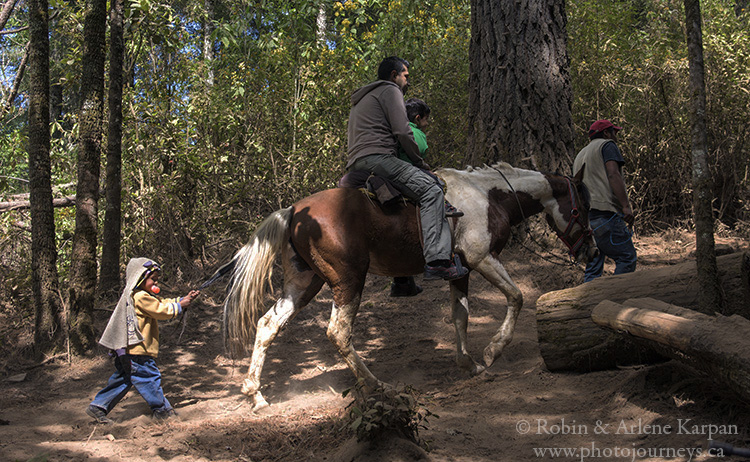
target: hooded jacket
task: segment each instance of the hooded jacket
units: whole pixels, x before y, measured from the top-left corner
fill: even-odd
[[[138,288],[143,279],[144,274],[158,264],[147,258],[134,258],[129,261],[126,270],[126,285],[115,309],[112,314],[99,342],[103,346],[116,351],[118,355],[125,353],[158,357],[159,340],[158,319],[171,319],[181,314],[182,309],[179,303],[180,299],[162,299]]]
[[[402,92],[396,83],[385,80],[378,80],[362,87],[355,91],[351,98],[352,107],[350,113],[348,125],[348,158],[346,166],[348,169],[357,159],[374,154],[388,154],[396,156],[400,146],[415,166],[421,166],[423,161],[419,154],[419,149],[410,128]]]

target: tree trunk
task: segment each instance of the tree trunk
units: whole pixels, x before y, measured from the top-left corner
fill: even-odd
[[[471,0],[472,35],[470,45],[470,60],[467,164],[474,165],[502,160],[523,167],[531,166],[539,170],[569,172],[574,152],[574,132],[571,113],[572,97],[567,49],[566,14],[564,0],[531,0],[524,2],[507,2],[499,0]]]
[[[0,9],[0,30],[4,29],[7,22],[10,17],[15,6],[18,0],[6,0]]]
[[[214,28],[214,0],[204,0],[205,8],[204,34],[203,55],[203,60],[207,70],[206,83],[207,87],[212,87],[214,83],[213,63],[214,59],[214,52],[212,36]]]
[[[122,0],[111,0],[110,23],[110,30],[109,113],[107,155],[106,176],[106,202],[105,219],[103,227],[103,243],[99,285],[101,294],[109,299],[116,298],[120,290],[120,268],[121,222],[121,195],[122,185],[121,177],[122,155],[122,107],[123,85],[124,48],[123,29],[123,5]]]
[[[106,0],[87,0],[84,27],[84,45],[81,87],[81,96],[82,102],[79,119],[79,142],[76,223],[76,229],[73,242],[70,286],[71,332],[70,338],[73,351],[80,354],[90,350],[94,345],[93,313],[97,275],[96,251],[97,247],[97,206],[99,186],[104,83],[105,42],[106,22]]]
[[[28,43],[23,57],[17,69],[12,88],[8,94],[0,115],[9,112],[14,101],[18,94],[20,87],[26,68],[30,52],[30,45]],[[49,66],[47,68],[49,71]]]
[[[28,113],[29,121],[29,163],[32,236],[32,287],[35,305],[35,330],[34,335],[35,347],[38,353],[63,350],[65,335],[64,328],[65,324],[59,292],[56,257],[54,213],[52,204],[51,172],[48,105],[49,97],[49,53],[47,0],[29,0],[27,4],[29,12],[30,38],[29,79],[30,88]]]
[[[713,194],[711,174],[708,166],[706,148],[706,104],[700,4],[698,0],[684,0],[686,19],[687,42],[689,59],[690,87],[692,95],[692,108],[691,112],[692,124],[693,204],[696,233],[696,256],[698,271],[698,285],[702,288],[699,293],[700,303],[704,308],[699,311],[716,311],[723,312],[721,295],[717,272],[714,237],[714,222],[712,206]]]
[[[648,297],[692,309],[700,309],[699,295],[701,288],[696,283],[697,271],[695,262],[688,262],[672,266],[643,270],[616,276],[602,277],[575,287],[543,294],[537,301],[537,324],[541,354],[549,370],[567,370],[584,372],[611,368],[623,364],[632,364],[655,359],[652,352],[596,326],[591,319],[591,312],[596,305],[605,299],[620,303],[627,299]],[[747,301],[750,297],[750,254],[741,252],[718,257],[719,278],[724,291],[729,313],[750,317]]]
[[[635,337],[635,341],[649,347],[653,347],[659,352],[689,365],[696,369],[706,373],[709,377],[729,387],[745,400],[750,399],[750,339],[747,334],[750,330],[750,320],[735,315],[730,317],[719,315],[714,317],[651,299],[632,299],[620,304],[609,301],[603,301],[595,307],[592,313],[592,320],[600,326],[611,329],[619,334]]]

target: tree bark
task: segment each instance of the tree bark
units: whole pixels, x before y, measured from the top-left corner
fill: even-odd
[[[17,69],[12,88],[11,89],[4,104],[3,110],[1,115],[9,111],[19,91],[21,82],[24,76],[29,57],[31,44],[28,43],[24,55]]]
[[[0,10],[0,30],[4,29],[5,26],[12,13],[13,10],[18,1],[19,0],[6,0],[1,9]]]
[[[101,294],[110,299],[118,296],[120,289],[120,264],[121,228],[121,198],[122,182],[121,178],[122,156],[122,111],[124,51],[123,24],[123,5],[122,0],[111,0],[110,19],[110,32],[109,111],[106,177],[106,200],[105,219],[103,227],[103,243],[99,285]]]
[[[82,103],[79,119],[79,142],[76,223],[76,229],[73,242],[70,287],[69,286],[71,316],[70,337],[72,351],[81,354],[91,349],[94,345],[93,309],[94,309],[97,272],[96,252],[97,248],[97,223],[101,144],[103,105],[106,17],[106,0],[87,0],[84,24],[84,45],[81,87],[81,97]]]
[[[632,299],[620,304],[609,301],[603,301],[595,307],[592,313],[592,320],[598,325],[610,329],[619,334],[635,337],[635,341],[649,347],[653,347],[660,353],[685,363],[698,370],[705,373],[714,380],[729,387],[745,400],[750,399],[750,339],[747,334],[750,330],[750,320],[735,315],[730,317],[720,315],[713,317],[652,299]]]
[[[566,172],[570,170],[574,153],[574,131],[571,112],[572,98],[568,59],[565,4],[563,0],[531,0],[524,2],[509,2],[498,0],[471,0],[472,35],[470,45],[470,60],[467,164],[474,165],[502,160],[518,166],[531,166],[540,170]]]
[[[697,283],[696,262],[687,262],[673,266],[643,270],[621,275],[602,277],[572,288],[546,293],[537,299],[537,324],[541,354],[549,370],[560,371],[565,370],[585,372],[612,368],[618,365],[647,362],[656,359],[651,350],[645,349],[596,326],[591,319],[591,312],[596,305],[604,300],[620,303],[627,299],[648,297],[692,309],[702,308],[699,299],[700,287]],[[717,259],[720,281],[724,291],[729,313],[750,317],[747,301],[750,297],[750,254],[741,252],[722,256]]]
[[[214,84],[214,74],[213,70],[214,52],[214,47],[212,38],[212,34],[214,29],[214,0],[204,0],[205,10],[204,30],[203,59],[207,71],[206,78],[206,84],[210,89]]]
[[[38,353],[59,351],[63,349],[65,336],[64,328],[65,322],[59,291],[56,257],[54,213],[52,205],[51,171],[48,104],[49,96],[49,52],[47,0],[28,0],[30,32],[29,82],[30,86],[28,117],[29,135],[29,155],[30,199],[32,234],[32,287],[35,305],[35,330],[34,334],[35,348]]]
[[[698,271],[698,283],[702,290],[699,292],[700,304],[706,308],[700,311],[716,311],[723,312],[721,293],[717,273],[714,236],[714,222],[712,206],[713,192],[711,173],[708,167],[706,147],[706,104],[700,4],[698,0],[684,0],[686,19],[687,43],[688,48],[690,83],[692,98],[691,116],[692,120],[693,207],[696,232],[696,256]]]

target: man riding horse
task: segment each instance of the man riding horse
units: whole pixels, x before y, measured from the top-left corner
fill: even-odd
[[[419,205],[425,264],[424,279],[434,279],[453,280],[462,278],[468,274],[468,269],[456,265],[451,257],[451,238],[450,229],[444,210],[444,191],[425,170],[429,168],[419,154],[419,149],[409,126],[403,95],[408,88],[409,62],[394,56],[383,59],[378,69],[378,80],[362,87],[354,92],[351,99],[352,103],[348,125],[348,159],[346,167],[350,171],[365,170],[401,184],[412,193]],[[412,161],[413,165],[398,158],[399,144]]]

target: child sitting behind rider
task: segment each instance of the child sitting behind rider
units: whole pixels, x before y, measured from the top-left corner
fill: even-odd
[[[410,98],[405,103],[409,123],[415,140],[419,148],[420,157],[424,158],[428,148],[426,137],[424,130],[429,126],[431,109],[423,100],[416,98]],[[416,283],[413,277],[410,276],[394,277],[390,289],[390,297],[409,297],[417,295],[423,291],[422,287]],[[445,199],[444,204],[445,213],[446,217],[459,217],[465,215],[446,200]],[[413,163],[403,149],[399,149],[398,158],[406,162]],[[428,170],[424,170],[444,189],[445,185],[439,177]]]
[[[159,320],[175,319],[201,292],[197,290],[191,290],[188,295],[174,299],[164,299],[158,296],[160,292],[159,283],[161,269],[157,262],[147,258],[132,258],[128,264],[126,271],[126,286],[99,342],[114,353],[116,370],[109,379],[107,385],[97,393],[86,412],[99,423],[108,424],[113,422],[107,416],[114,407],[126,394],[134,386],[150,407],[154,419],[165,419],[177,414],[164,395],[161,383],[161,374],[156,362],[159,349]]]
[[[428,149],[426,137],[424,130],[429,126],[431,109],[423,100],[416,98],[410,98],[405,103],[410,126],[415,140],[419,148],[420,157],[424,158]],[[445,199],[445,213],[446,217],[460,217],[465,214],[458,210]],[[411,160],[401,148],[398,155],[399,159],[414,164]],[[439,185],[445,189],[445,185],[439,177],[428,170],[424,170],[434,178]]]

